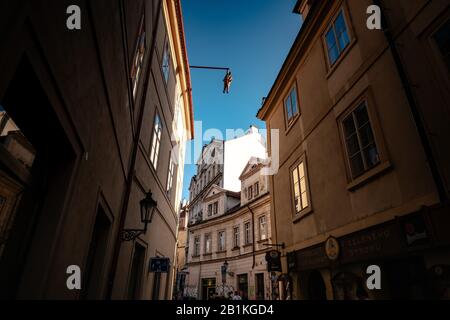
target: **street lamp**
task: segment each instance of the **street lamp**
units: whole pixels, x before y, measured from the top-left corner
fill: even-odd
[[[140,201],[140,207],[141,221],[144,225],[144,229],[124,229],[122,232],[122,241],[129,241],[134,239],[140,235],[146,233],[148,224],[151,223],[154,212],[157,207],[157,202],[152,197],[152,192],[150,191],[146,194],[145,198]]]

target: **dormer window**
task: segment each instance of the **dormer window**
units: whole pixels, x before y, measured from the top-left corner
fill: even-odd
[[[251,200],[253,197],[253,188],[254,187],[250,186],[249,185],[247,193],[248,197],[248,200]]]

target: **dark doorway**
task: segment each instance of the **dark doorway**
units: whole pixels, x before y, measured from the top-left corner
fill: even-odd
[[[205,300],[209,300],[214,293],[215,295],[216,289],[216,279],[214,278],[204,278],[206,279],[202,279],[202,299]]]
[[[315,270],[310,273],[308,280],[308,299],[311,300],[325,300],[327,299],[326,292],[326,287],[322,277],[319,271]]]
[[[133,257],[129,283],[128,290],[128,298],[131,300],[136,300],[141,298],[141,286],[143,275],[143,270],[145,258],[145,248],[137,242],[135,246]]]
[[[427,273],[423,259],[423,258],[418,257],[416,258],[409,258],[390,261],[385,263],[382,267],[383,273],[386,277],[389,290],[390,299],[426,299],[426,293]]]
[[[238,284],[238,292],[242,299],[248,299],[248,275],[246,274],[242,274],[237,276]]]
[[[265,293],[264,278],[264,274],[262,273],[260,273],[255,275],[256,294],[256,300],[264,300],[265,298]]]
[[[20,62],[4,96],[0,98],[0,104],[20,130],[18,137],[26,140],[34,151],[34,158],[28,172],[21,170],[5,158],[0,159],[0,170],[20,184],[23,188],[15,208],[14,217],[9,227],[8,236],[4,242],[0,262],[0,297],[13,298],[20,296],[25,297],[40,297],[42,285],[51,260],[51,249],[56,242],[61,219],[64,213],[63,209],[72,176],[76,155],[34,70],[28,59],[24,56]]]
[[[91,300],[94,299],[103,299],[103,281],[104,277],[103,274],[105,259],[105,254],[108,246],[108,242],[110,226],[110,222],[101,206],[99,206],[90,243],[87,261],[85,267],[84,284],[82,287],[82,298]]]

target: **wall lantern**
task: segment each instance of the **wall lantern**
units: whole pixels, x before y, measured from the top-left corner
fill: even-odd
[[[122,232],[122,241],[129,241],[134,239],[140,235],[146,233],[148,224],[151,223],[153,215],[157,206],[157,202],[152,197],[152,192],[150,191],[146,194],[145,198],[140,201],[141,221],[144,225],[144,229],[124,229]]]

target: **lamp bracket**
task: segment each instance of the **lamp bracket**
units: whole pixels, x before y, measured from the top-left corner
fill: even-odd
[[[123,241],[129,241],[133,240],[143,233],[145,233],[146,229],[138,230],[140,229],[124,229],[121,234],[121,237]]]

